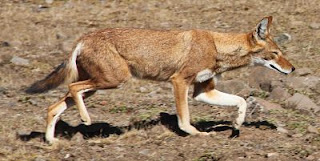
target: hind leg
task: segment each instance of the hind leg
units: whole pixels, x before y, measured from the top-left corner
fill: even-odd
[[[74,105],[75,102],[74,101],[70,93],[68,92],[61,100],[56,103],[52,105],[48,108],[47,125],[46,133],[45,137],[47,141],[51,144],[59,140],[54,137],[55,131],[55,127],[58,120],[61,114],[68,108]],[[91,92],[85,93],[85,98],[86,98],[94,94],[95,90]]]
[[[74,100],[76,105],[79,110],[82,122],[86,125],[91,125],[91,119],[85,106],[82,95],[87,92],[91,91],[91,92],[96,90],[99,89],[105,89],[116,88],[116,87],[127,79],[124,79],[120,81],[118,80],[110,81],[106,81],[106,79],[102,79],[98,80],[94,80],[96,81],[89,80],[72,83],[69,85],[69,89],[72,96]]]
[[[45,137],[47,141],[51,144],[59,140],[54,137],[55,130],[55,126],[57,121],[62,113],[69,107],[73,105],[73,100],[69,92],[65,97],[64,97],[58,102],[52,105],[48,108],[48,111],[46,131]]]
[[[91,119],[88,113],[83,100],[83,95],[85,92],[94,91],[95,89],[95,84],[90,80],[85,80],[87,81],[83,81],[72,83],[69,85],[69,89],[71,94],[80,113],[81,118],[82,122],[86,125],[91,125]]]
[[[100,89],[105,89],[116,88],[122,83],[128,80],[131,76],[131,74],[127,63],[117,52],[117,51],[110,48],[103,48],[97,44],[92,44],[92,41],[84,44],[91,44],[82,51],[81,55],[78,56],[77,63],[77,68],[81,69],[82,73],[86,73],[84,78],[80,78],[81,81],[73,83],[69,85],[70,92],[79,110],[82,121],[87,125],[91,125],[91,120],[84,103],[82,98],[82,94],[89,91],[94,91]]]

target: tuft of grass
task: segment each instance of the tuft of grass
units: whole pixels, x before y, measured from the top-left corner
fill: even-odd
[[[131,119],[132,121],[136,121],[147,120],[154,118],[156,116],[158,116],[161,111],[162,113],[162,109],[159,107],[152,104],[153,105],[150,105],[144,108],[144,109]]]
[[[218,161],[222,159],[222,157],[212,152],[208,153],[206,153],[199,157],[199,158],[193,160],[196,161]]]
[[[257,97],[264,99],[268,97],[269,95],[269,93],[265,91],[261,91],[257,93]]]
[[[163,111],[160,109],[153,109],[151,110],[150,110],[146,112],[139,114],[138,117],[139,120],[146,120],[150,119],[155,116],[156,116],[161,112]]]
[[[307,126],[315,122],[315,119],[310,115],[305,114],[295,110],[289,109],[285,109],[287,110],[271,110],[269,111],[269,115],[267,119],[270,122],[276,124],[277,122],[277,120],[283,120],[283,118],[287,118],[285,122],[286,122],[286,126],[288,130],[291,130],[297,132],[295,133],[300,133],[305,134],[307,131]]]
[[[306,133],[306,128],[307,130],[308,123],[304,121],[294,121],[292,122],[288,122],[288,126],[287,124],[288,129],[297,131],[298,132],[304,134]]]
[[[130,107],[128,107],[124,105],[125,106],[117,106],[113,108],[110,109],[109,112],[114,114],[115,113],[128,113],[132,111],[134,109]]]
[[[30,96],[23,96],[19,98],[18,101],[19,102],[24,103],[28,103],[31,98]]]
[[[95,138],[88,140],[88,142],[91,146],[98,145],[107,145],[114,144],[119,137],[120,136],[115,135],[111,135],[107,138]]]

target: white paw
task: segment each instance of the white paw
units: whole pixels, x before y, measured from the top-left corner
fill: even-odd
[[[85,119],[81,119],[81,121],[83,124],[88,126],[92,124],[91,120],[89,119],[85,121],[83,120]]]
[[[214,131],[210,131],[212,132],[200,132],[197,134],[195,135],[204,136],[212,136],[216,135],[216,132]]]
[[[211,134],[207,132],[200,132],[195,135],[204,136],[209,136]]]

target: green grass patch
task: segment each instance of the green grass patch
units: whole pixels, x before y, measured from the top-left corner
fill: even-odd
[[[134,110],[133,109],[132,107],[128,107],[124,105],[125,106],[117,106],[113,108],[110,109],[109,112],[114,114],[115,113],[128,113]]]

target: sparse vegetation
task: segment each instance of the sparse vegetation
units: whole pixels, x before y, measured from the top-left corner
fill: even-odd
[[[43,140],[48,107],[66,94],[66,86],[38,95],[28,95],[23,92],[25,88],[35,81],[45,77],[51,70],[64,60],[71,51],[74,43],[80,36],[87,32],[104,28],[123,27],[165,29],[186,29],[197,28],[223,32],[247,32],[263,17],[271,15],[275,18],[271,34],[289,33],[293,40],[280,46],[296,68],[310,68],[312,73],[306,76],[320,77],[320,36],[319,29],[310,26],[311,23],[320,23],[319,11],[320,7],[317,0],[265,1],[244,0],[234,1],[217,0],[211,1],[143,0],[117,1],[98,0],[100,1],[55,0],[51,5],[43,0],[2,0],[0,4],[0,149],[0,160],[33,160],[37,161],[48,160],[182,160],[204,161],[225,160],[318,160],[320,156],[320,120],[319,113],[303,112],[297,110],[284,102],[279,102],[284,109],[253,113],[241,129],[239,138],[230,139],[232,121],[236,116],[236,108],[226,108],[213,106],[191,101],[189,103],[192,122],[198,129],[213,130],[218,134],[209,137],[189,136],[182,133],[177,128],[172,92],[170,83],[131,80],[118,89],[97,92],[85,101],[93,123],[90,127],[80,124],[79,110],[75,107],[66,110],[57,125],[57,135],[61,142],[56,145],[49,145]],[[292,95],[297,92],[308,96],[319,105],[320,95],[309,88],[299,89],[279,83]],[[248,83],[250,69],[242,69],[231,77]],[[270,93],[256,88],[252,95],[266,100]],[[11,62],[13,55],[26,60],[25,65],[18,65]],[[284,134],[273,126],[280,126],[289,132]],[[290,79],[298,75],[288,75]],[[310,131],[309,126],[315,128]],[[191,90],[189,94],[191,100]]]
[[[122,106],[120,106],[112,108],[108,111],[111,113],[128,113],[132,111],[133,109],[130,107],[128,107],[124,105]]]

